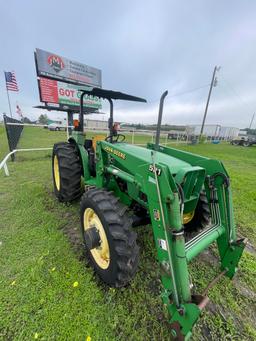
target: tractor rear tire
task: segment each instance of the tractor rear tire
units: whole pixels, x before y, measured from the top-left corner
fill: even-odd
[[[137,270],[139,258],[139,248],[136,243],[137,234],[131,229],[132,221],[127,212],[127,207],[120,203],[118,199],[112,193],[102,189],[95,188],[86,191],[82,197],[80,207],[81,229],[86,254],[90,264],[102,281],[112,287],[121,287],[127,285],[133,278]],[[96,246],[92,243],[90,249],[88,246],[88,229],[96,231],[97,236],[100,240]]]
[[[80,197],[82,193],[81,183],[81,179],[82,169],[80,159],[75,145],[66,142],[62,142],[54,145],[53,149],[52,160],[52,173],[53,177],[54,191],[56,196],[60,202],[70,202]]]
[[[197,206],[195,210],[193,219],[191,221],[184,225],[186,235],[190,235],[192,233],[201,231],[202,230],[209,226],[211,222],[211,216],[209,204],[207,198],[206,194],[203,190],[200,194]]]

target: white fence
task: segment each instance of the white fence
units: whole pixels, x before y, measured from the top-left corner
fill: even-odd
[[[17,155],[17,161],[26,160],[27,157],[30,160],[29,156],[25,156],[25,154],[29,155],[34,152],[38,153],[47,152],[48,157],[54,143],[65,141],[69,138],[69,128],[73,129],[73,126],[64,127],[63,131],[57,130],[51,131],[44,125],[20,123],[7,123],[10,125],[23,125],[23,130],[17,147],[13,150],[8,152],[7,146],[6,149],[6,153],[1,157],[3,158],[0,164],[0,171],[2,168],[8,177],[9,173],[7,162],[13,154]],[[124,135],[128,143],[134,144],[142,146],[150,142],[154,142],[156,131],[142,131],[134,129],[120,129],[119,133]],[[85,127],[85,133],[88,138],[98,135],[102,135],[103,137],[107,137],[109,133],[109,129],[100,129],[97,127],[86,129]],[[180,141],[178,137],[176,140],[168,140],[168,132],[162,132],[160,139],[160,143],[164,145],[183,143],[187,141]],[[18,156],[22,154],[22,158]]]

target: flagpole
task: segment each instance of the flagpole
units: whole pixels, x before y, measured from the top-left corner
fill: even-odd
[[[7,86],[6,72],[4,70],[5,80],[6,88],[8,100],[9,107],[11,118],[12,116],[12,112],[11,107],[9,94]]]
[[[7,88],[6,86],[6,88],[7,94],[9,106],[10,114],[12,118],[12,113],[10,101],[9,92]]]

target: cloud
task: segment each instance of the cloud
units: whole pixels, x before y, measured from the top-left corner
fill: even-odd
[[[17,0],[10,2],[1,2],[0,11],[5,14],[0,23],[0,34],[1,44],[4,48],[0,56],[0,63],[2,70],[15,70],[21,93],[11,95],[13,107],[17,98],[22,109],[33,116],[41,113],[31,107],[39,103],[39,98],[35,71],[33,51],[37,47],[48,50],[102,69],[104,87],[121,91],[147,98],[149,103],[144,106],[118,102],[116,116],[121,121],[155,123],[158,110],[157,100],[166,88],[170,95],[182,92],[210,83],[211,75],[215,65],[223,66],[218,75],[219,85],[214,89],[209,108],[207,122],[242,127],[247,126],[256,104],[254,99],[256,66],[255,60],[256,48],[256,31],[255,14],[256,4],[251,1],[234,1],[228,0],[224,2],[194,0],[187,2],[161,0],[125,1],[112,0],[105,2],[97,0],[93,2],[78,0],[68,6],[61,6],[60,1],[44,0],[43,9],[47,16],[47,20],[42,17],[42,4],[38,2],[21,2]],[[164,121],[176,124],[183,123],[200,123],[203,115],[208,89],[203,88],[188,94],[170,98],[166,103]],[[0,77],[0,112],[8,111],[8,105],[3,77]]]

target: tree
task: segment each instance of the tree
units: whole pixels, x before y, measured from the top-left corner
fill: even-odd
[[[256,129],[253,129],[248,128],[244,129],[246,130],[248,135],[256,135]]]
[[[25,123],[31,124],[32,123],[31,120],[27,117],[23,117],[22,122]]]
[[[48,118],[47,114],[42,114],[40,115],[38,120],[40,124],[47,124],[48,122]]]

